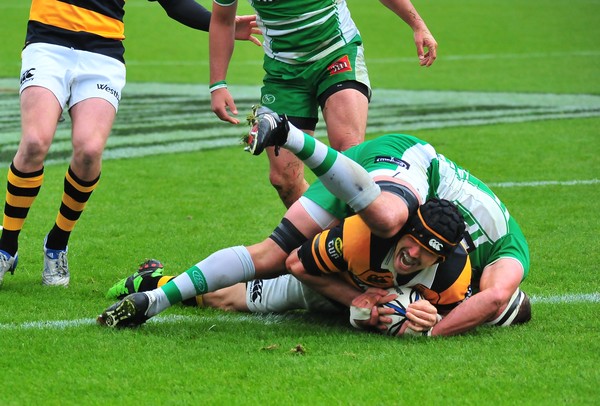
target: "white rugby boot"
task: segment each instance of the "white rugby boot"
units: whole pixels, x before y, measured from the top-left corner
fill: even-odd
[[[4,276],[8,271],[13,275],[15,270],[18,262],[18,253],[13,256],[6,252],[0,249],[0,287],[3,282]]]
[[[44,264],[42,276],[42,284],[48,286],[68,286],[70,279],[70,275],[68,267],[67,255],[68,247],[64,250],[58,250],[48,249],[46,246],[46,238],[44,241]]]

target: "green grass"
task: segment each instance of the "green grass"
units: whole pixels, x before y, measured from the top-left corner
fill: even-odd
[[[260,241],[273,230],[284,211],[267,179],[267,160],[249,156],[236,147],[105,161],[100,183],[70,241],[71,287],[51,289],[40,286],[41,244],[57,212],[66,164],[47,165],[45,184],[30,213],[20,240],[20,264],[14,276],[7,275],[0,295],[0,367],[4,377],[0,390],[1,405],[213,404],[324,404],[379,405],[428,403],[450,405],[492,404],[515,405],[598,404],[600,312],[598,267],[599,183],[499,186],[494,189],[523,227],[531,249],[532,269],[522,288],[534,297],[533,320],[527,325],[505,329],[483,327],[463,336],[441,339],[395,339],[353,331],[344,321],[300,312],[281,316],[248,315],[175,307],[168,310],[163,318],[132,331],[110,331],[93,325],[93,318],[111,303],[103,294],[117,280],[133,272],[138,263],[149,256],[161,259],[170,273],[181,272],[218,248]],[[440,43],[439,60],[429,69],[418,68],[409,30],[377,1],[351,0],[350,5],[362,32],[375,96],[378,89],[451,90],[465,91],[600,94],[600,58],[598,1],[592,1],[421,2],[414,1]],[[490,184],[587,180],[600,178],[599,117],[534,121],[411,131]],[[168,20],[158,6],[142,0],[127,1],[127,53],[129,82],[207,83],[207,34],[192,32]],[[1,0],[0,77],[17,77],[28,4]],[[258,85],[261,79],[260,48],[238,43],[230,74],[231,83]],[[595,294],[596,301],[551,301],[561,296]],[[0,135],[18,117],[0,121]],[[14,147],[0,141],[0,153]],[[6,178],[6,167],[0,164],[0,180]],[[303,355],[293,351],[299,344],[306,350]]]

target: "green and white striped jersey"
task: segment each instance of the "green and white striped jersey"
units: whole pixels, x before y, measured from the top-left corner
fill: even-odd
[[[358,163],[369,172],[371,177],[384,176],[392,177],[410,184],[422,203],[432,196],[452,201],[458,208],[465,220],[470,239],[467,243],[476,280],[485,266],[500,258],[509,257],[521,262],[527,275],[529,268],[529,255],[526,241],[518,225],[505,206],[487,185],[451,160],[436,152],[432,146],[424,141],[411,136],[400,134],[387,134],[346,150],[344,154]],[[316,181],[304,195],[338,218],[344,218],[352,213],[349,207],[335,197],[327,197],[327,192],[320,195],[312,194],[311,190],[319,191]]]
[[[262,31],[264,39],[263,46],[266,56],[288,64],[299,64],[316,61],[326,57],[348,43],[355,42],[362,42],[359,31],[351,17],[347,4],[345,0],[248,0],[257,15],[257,24]],[[237,0],[214,0],[218,5],[226,6],[234,4]]]

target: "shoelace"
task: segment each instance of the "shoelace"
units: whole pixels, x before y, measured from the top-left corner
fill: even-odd
[[[56,267],[53,271],[59,275],[62,276],[66,276],[68,272],[68,264],[67,259],[66,252],[63,251],[58,254],[58,258],[55,262]]]
[[[10,270],[10,269],[12,266],[10,262],[10,258],[9,257],[5,257],[5,255],[0,255],[0,267],[5,268],[3,267],[7,267],[7,271]]]

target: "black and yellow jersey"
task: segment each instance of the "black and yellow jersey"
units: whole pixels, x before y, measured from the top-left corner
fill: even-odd
[[[122,42],[124,38],[124,23],[123,23],[125,0],[32,0],[26,39],[26,45],[39,42],[53,44],[106,55],[117,59],[123,62],[124,48]]]
[[[329,274],[338,274],[353,285],[363,290],[369,287],[375,287],[386,289],[395,286],[414,287],[443,314],[467,298],[470,290],[471,268],[469,257],[463,245],[459,244],[450,256],[444,261],[418,272],[407,275],[396,274],[393,266],[395,249],[401,235],[385,239],[373,235],[358,214],[345,219],[340,225],[320,233],[301,246],[299,255],[306,271],[312,275]]]

